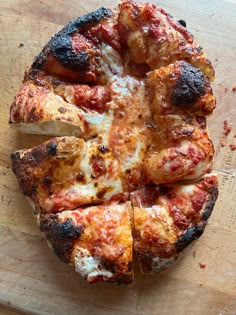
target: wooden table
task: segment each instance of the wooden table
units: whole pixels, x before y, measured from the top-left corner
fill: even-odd
[[[34,57],[53,34],[71,19],[103,5],[109,5],[110,1],[106,0],[81,1],[77,0],[1,0],[0,5],[0,98],[1,102],[0,113],[0,202],[1,208],[0,227],[0,303],[13,310],[27,314],[57,314],[62,315],[71,314],[113,314],[146,314],[236,314],[236,159],[236,151],[230,150],[229,143],[236,143],[236,92],[231,91],[236,84],[236,2],[232,0],[163,0],[155,2],[177,17],[187,20],[188,29],[193,33],[207,52],[216,69],[217,79],[214,85],[214,90],[218,100],[218,108],[209,120],[209,127],[216,150],[214,169],[219,173],[220,183],[220,196],[205,233],[186,253],[185,258],[171,271],[162,275],[148,276],[141,275],[136,270],[136,280],[134,286],[120,286],[104,284],[89,285],[70,267],[58,260],[46,245],[39,232],[26,199],[20,192],[15,178],[12,174],[9,157],[10,153],[17,149],[33,146],[43,141],[44,137],[21,135],[10,129],[7,123],[10,104],[20,85],[24,72],[30,65]],[[223,137],[223,123],[225,119],[233,128],[228,137]],[[5,308],[1,308],[0,314],[13,314]],[[205,269],[200,268],[199,263],[207,264]],[[223,141],[227,144],[223,148],[219,143]]]

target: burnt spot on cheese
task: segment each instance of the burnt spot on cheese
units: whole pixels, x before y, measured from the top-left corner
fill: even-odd
[[[78,182],[83,182],[85,178],[85,174],[84,173],[80,171],[77,176],[76,178]]]
[[[178,240],[175,245],[177,253],[181,251],[195,240],[196,240],[203,234],[206,223],[202,223],[195,226],[188,228],[184,233]]]
[[[102,153],[104,154],[109,152],[110,151],[108,147],[104,145],[102,145],[98,147],[98,150]]]
[[[190,106],[194,103],[202,96],[206,93],[206,89],[207,83],[203,74],[198,68],[196,68],[184,61],[182,61],[179,75],[172,89],[170,97],[171,97],[171,101],[175,106],[186,107]]]
[[[81,225],[77,226],[73,223],[71,219],[67,219],[63,222],[58,222],[58,215],[51,215],[45,217],[41,219],[40,224],[40,228],[41,232],[44,232],[48,240],[51,244],[53,248],[56,255],[62,260],[67,263],[69,263],[71,254],[75,240],[79,239],[85,228]]]
[[[52,38],[44,48],[42,52],[37,56],[33,64],[32,68],[42,69],[46,63],[48,55],[52,54],[53,57],[63,66],[69,69],[74,70],[83,70],[87,68],[90,64],[88,55],[86,51],[82,51],[79,53],[73,50],[71,36],[77,32],[84,27],[89,27],[90,24],[98,22],[107,17],[109,17],[112,15],[112,11],[103,7],[93,12],[78,18],[72,21]]]

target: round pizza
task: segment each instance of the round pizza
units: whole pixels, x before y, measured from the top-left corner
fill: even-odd
[[[123,0],[117,8],[102,8],[72,21],[51,39],[35,59],[31,67],[26,73],[21,87],[10,109],[10,126],[21,132],[53,136],[50,140],[30,149],[16,151],[11,156],[13,169],[22,191],[31,203],[35,217],[50,246],[61,260],[74,266],[75,270],[90,283],[104,281],[128,284],[133,282],[133,260],[136,255],[142,272],[147,273],[164,271],[175,263],[180,252],[202,234],[213,209],[218,193],[217,175],[211,174],[214,149],[208,133],[206,117],[213,112],[216,104],[210,83],[214,78],[214,70],[206,55],[187,29],[184,20],[176,21],[162,9],[147,3],[143,4],[130,0]]]

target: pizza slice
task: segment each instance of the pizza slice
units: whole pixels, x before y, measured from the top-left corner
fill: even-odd
[[[195,113],[199,115],[207,115],[212,113],[216,106],[216,100],[212,93],[212,89],[208,80],[199,69],[194,67],[185,61],[177,61],[173,64],[171,64],[166,67],[162,67],[149,73],[147,79],[147,87],[149,92],[152,111],[153,115],[184,114]]]
[[[10,113],[10,123],[11,127],[22,132],[37,134],[42,134],[56,136],[61,136],[72,135],[82,137],[87,139],[96,136],[101,130],[105,130],[107,125],[111,124],[112,114],[109,110],[110,94],[109,86],[103,86],[97,85],[92,87],[82,84],[69,83],[52,77],[41,71],[36,70],[29,75],[26,75],[25,81],[11,106]]]
[[[212,142],[209,137],[208,131],[206,125],[206,119],[204,116],[184,115],[167,115],[165,116],[155,116],[156,128],[152,136],[152,144],[149,149],[149,151],[144,160],[144,168],[148,179],[150,183],[162,184],[167,183],[172,183],[176,181],[200,178],[205,174],[210,172],[212,167],[212,161],[214,153],[214,148]]]
[[[156,272],[160,272],[168,268],[175,263],[179,253],[193,241],[199,238],[203,232],[212,211],[218,195],[218,188],[217,177],[214,175],[207,175],[198,182],[190,184],[179,184],[155,186],[147,186],[132,193],[131,198],[134,214],[133,220],[134,228],[133,234],[134,240],[134,250],[137,256],[141,270],[145,273]]]
[[[128,48],[131,60],[138,64],[146,64],[153,70],[172,63],[178,60],[184,60],[198,68],[211,80],[214,78],[214,70],[210,62],[203,51],[201,46],[199,46],[192,36],[181,23],[177,22],[162,9],[158,8],[154,5],[146,3],[142,4],[132,0],[124,0],[120,5],[119,22],[120,36],[122,45]]]
[[[115,199],[119,201],[127,198],[126,193],[123,193],[122,180],[119,161],[115,159],[110,148],[101,143],[96,142],[95,140],[86,142],[82,139],[71,137],[58,137],[50,140],[38,146],[31,149],[17,151],[11,155],[13,170],[19,182],[20,187],[31,203],[35,213],[54,213],[70,209],[75,209],[80,206],[96,204]]]
[[[133,279],[132,258],[132,243],[131,222],[130,218],[131,210],[130,202],[122,204],[116,204],[93,206],[85,208],[81,208],[71,211],[65,211],[55,214],[46,214],[38,217],[38,221],[40,226],[40,230],[45,233],[47,239],[50,246],[58,257],[65,262],[73,265],[76,271],[90,283],[101,281],[115,282],[121,284],[127,284],[132,283]]]
[[[49,74],[66,78],[72,81],[89,84],[105,84],[110,76],[119,73],[122,69],[122,65],[121,58],[117,50],[119,50],[119,36],[117,30],[117,14],[115,10],[100,8],[98,10],[73,20],[51,39],[44,48],[42,52],[37,56],[30,71],[34,71],[34,69],[44,70]]]

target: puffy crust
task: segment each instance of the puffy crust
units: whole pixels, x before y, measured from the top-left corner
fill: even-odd
[[[194,240],[200,237],[204,230],[207,221],[211,214],[218,195],[218,184],[216,175],[209,175],[194,184],[185,184],[163,185],[158,187],[148,186],[131,194],[131,199],[134,209],[134,233],[134,249],[136,253],[143,272],[160,272],[167,268],[176,261],[179,252],[181,251]]]
[[[73,135],[88,138],[97,135],[102,128],[107,119],[110,118],[108,102],[110,101],[110,92],[109,87],[99,86],[90,87],[87,85],[68,83],[64,81],[53,78],[47,75],[42,71],[35,70],[30,72],[26,77],[24,82],[13,103],[10,110],[10,123],[12,127],[18,130],[29,133],[37,133],[49,135]]]
[[[106,19],[112,16],[113,14],[112,10],[104,8],[101,9],[78,18],[72,21],[50,40],[41,53],[35,60],[33,64],[33,69],[42,69],[53,75],[61,75],[71,80],[83,83],[91,83],[104,82],[106,79],[101,60],[101,53],[97,46],[88,38],[82,34],[84,28],[90,28],[94,26],[99,22],[101,24],[106,23]]]
[[[177,61],[174,63],[149,73],[147,80],[147,85],[150,96],[151,107],[153,115],[184,114],[195,113],[199,115],[206,115],[211,114],[214,109],[215,109],[216,103],[215,97],[213,96],[211,87],[209,82],[200,70],[192,66],[188,63],[184,61]]]
[[[201,47],[197,44],[192,35],[179,23],[174,21],[172,17],[163,10],[153,5],[147,3],[141,4],[135,1],[126,0],[121,3],[120,8],[119,20],[120,34],[123,44],[128,46],[131,58],[135,63],[147,63],[153,70],[169,64],[173,63],[177,60],[184,60],[201,69],[204,74],[210,79],[214,79],[214,70],[210,62],[207,58]]]
[[[105,281],[129,284],[133,280],[132,257],[132,240],[130,215],[131,209],[130,202],[119,205],[114,204],[107,206],[94,206],[83,209],[77,209],[73,211],[65,211],[59,214],[50,214],[39,217],[40,230],[45,233],[47,238],[58,257],[64,261],[72,264],[79,273],[90,282]]]
[[[76,208],[82,205],[87,205],[116,199],[124,201],[127,197],[127,193],[123,192],[122,181],[122,176],[120,169],[119,161],[114,158],[112,151],[107,147],[101,144],[94,142],[84,142],[84,140],[73,137],[65,137],[61,138],[55,138],[32,149],[18,151],[11,155],[12,160],[13,170],[17,177],[21,188],[24,194],[29,197],[33,204],[35,213],[53,213]]]
[[[204,116],[176,115],[168,115],[166,116],[155,116],[156,126],[156,130],[153,134],[153,141],[148,153],[144,161],[144,167],[149,181],[157,184],[164,183],[171,183],[182,180],[199,178],[206,173],[211,171],[212,164],[212,160],[214,153],[214,148],[211,140],[210,140],[206,126],[206,120]]]

